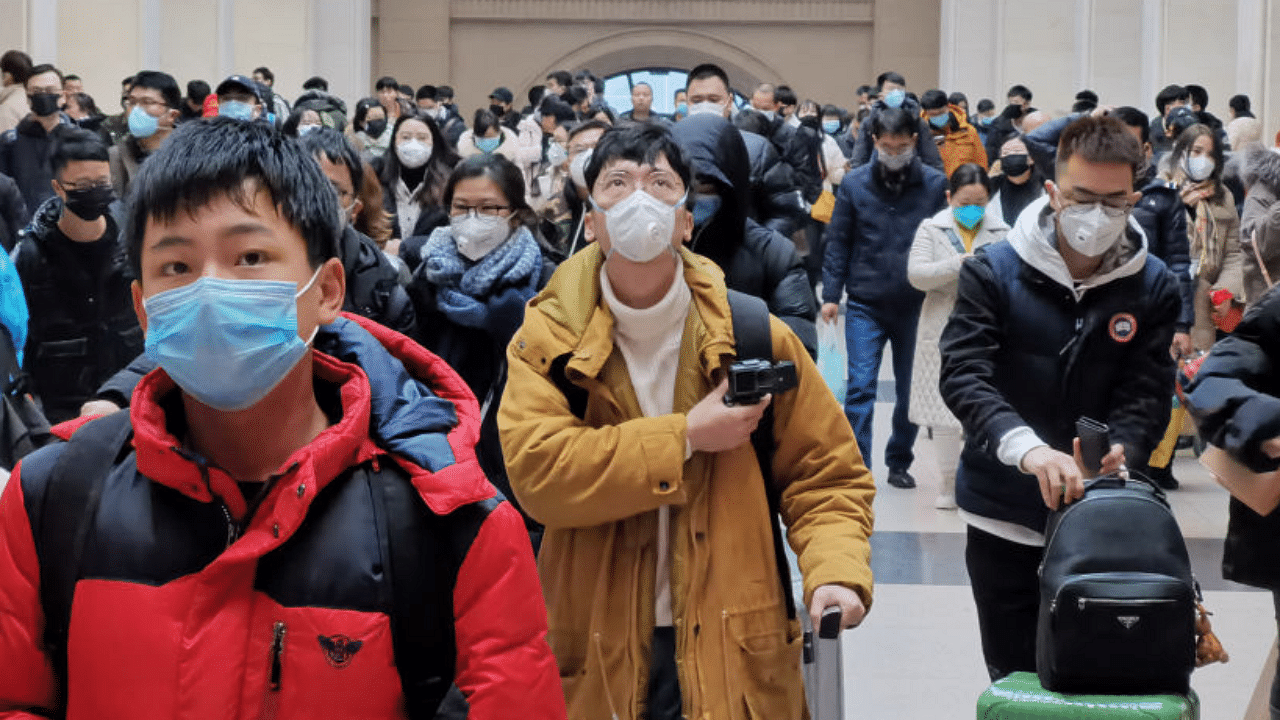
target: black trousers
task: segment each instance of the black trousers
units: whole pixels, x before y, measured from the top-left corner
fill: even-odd
[[[682,716],[682,701],[679,685],[675,651],[675,636],[673,627],[655,627],[651,651],[648,707],[647,720],[679,720]]]
[[[1016,671],[1036,671],[1035,646],[1039,604],[1038,568],[1043,552],[1042,547],[1024,545],[1003,539],[970,526],[967,531],[966,564],[976,605],[984,659],[990,676],[993,681]]]

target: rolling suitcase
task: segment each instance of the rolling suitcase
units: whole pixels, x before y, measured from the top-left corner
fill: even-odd
[[[1199,700],[1193,690],[1186,695],[1170,694],[1156,695],[1079,695],[1058,693],[1044,689],[1035,673],[1016,672],[992,684],[977,700],[977,718],[981,720],[1089,720],[1096,717],[1112,720],[1199,720]]]
[[[803,670],[805,685],[805,694],[811,720],[843,720],[843,670],[840,646],[841,612],[837,606],[825,609],[816,632],[811,626],[807,613],[802,614],[805,631],[803,641]]]

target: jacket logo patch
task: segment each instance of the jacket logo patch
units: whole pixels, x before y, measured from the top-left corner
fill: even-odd
[[[1139,622],[1140,618],[1137,616],[1118,616],[1117,619],[1126,629],[1130,629]]]
[[[329,664],[336,669],[342,669],[348,666],[352,658],[363,646],[363,641],[353,640],[343,635],[335,635],[331,637],[319,635],[318,642],[324,653]]]
[[[1126,343],[1132,340],[1136,334],[1137,328],[1137,320],[1131,313],[1118,313],[1112,317],[1108,324],[1108,328],[1110,336],[1113,340],[1119,343]]]

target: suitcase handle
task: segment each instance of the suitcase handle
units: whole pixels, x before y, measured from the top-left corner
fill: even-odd
[[[1126,485],[1126,480],[1118,475],[1107,475],[1088,480],[1085,484],[1085,492],[1094,489],[1106,489],[1110,488],[1123,489]],[[1164,491],[1151,479],[1138,471],[1129,469],[1129,480],[1140,482],[1149,488],[1157,498],[1167,502],[1167,497]]]
[[[842,619],[842,612],[839,606],[830,606],[825,608],[821,617],[818,632],[818,637],[822,639],[837,639],[841,631]]]

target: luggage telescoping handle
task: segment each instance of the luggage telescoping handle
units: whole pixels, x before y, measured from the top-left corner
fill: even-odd
[[[814,682],[815,700],[812,704],[813,720],[843,720],[843,673],[840,640],[842,621],[842,612],[838,606],[830,606],[823,611],[814,639]]]

